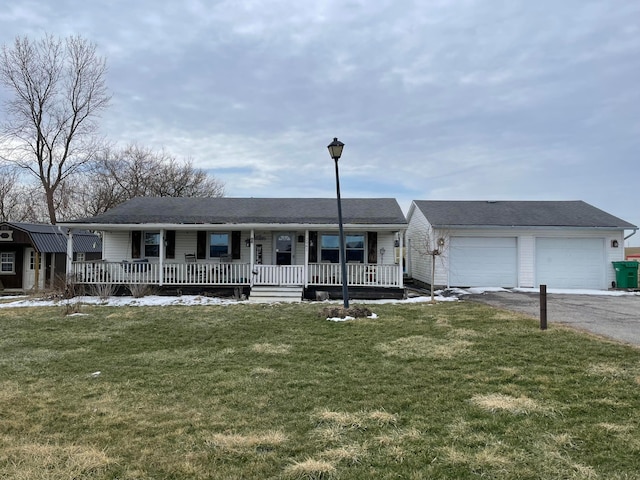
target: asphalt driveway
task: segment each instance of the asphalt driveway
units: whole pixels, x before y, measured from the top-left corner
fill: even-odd
[[[567,294],[557,294],[547,293],[547,315],[548,327],[552,328],[554,323],[560,323],[622,342],[640,346],[640,295],[619,296]],[[479,302],[500,308],[526,314],[539,319],[540,315],[540,297],[538,293],[511,292],[488,292],[480,294],[474,294],[461,297],[462,300]]]

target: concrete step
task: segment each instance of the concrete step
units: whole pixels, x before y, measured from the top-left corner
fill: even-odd
[[[300,302],[302,299],[303,287],[299,286],[288,286],[284,287],[280,286],[253,286],[249,296],[249,301],[255,303],[295,302]]]

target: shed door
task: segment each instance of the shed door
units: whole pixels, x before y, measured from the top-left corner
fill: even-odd
[[[477,287],[517,287],[517,243],[515,237],[451,237],[449,253],[449,263],[450,267],[449,282],[450,286]]]
[[[35,284],[36,254],[34,248],[24,248],[23,283],[23,289],[28,290],[35,288]],[[43,280],[46,274],[42,257],[41,259],[41,265],[38,273],[39,279],[39,287],[42,288],[44,284]]]
[[[601,289],[606,288],[604,238],[536,238],[536,285],[545,284],[550,288],[587,289]]]

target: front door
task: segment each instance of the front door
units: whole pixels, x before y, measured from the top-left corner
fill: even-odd
[[[282,232],[274,234],[275,253],[276,259],[276,265],[291,265],[292,263],[293,233]]]

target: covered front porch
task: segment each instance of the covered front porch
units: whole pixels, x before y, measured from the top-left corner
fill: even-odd
[[[314,298],[317,291],[328,292],[331,298],[338,298],[344,271],[351,298],[386,298],[403,295],[403,249],[406,220],[394,199],[345,199],[344,252],[340,250],[339,229],[335,221],[335,201],[326,199],[167,199],[136,199],[116,208],[114,212],[75,223],[70,225],[99,232],[103,246],[102,261],[69,261],[70,281],[82,285],[108,284],[126,287],[139,284],[156,286],[165,292],[238,293],[253,296],[259,291],[289,288],[301,291],[306,298]],[[74,240],[72,231],[67,239],[69,251]]]

